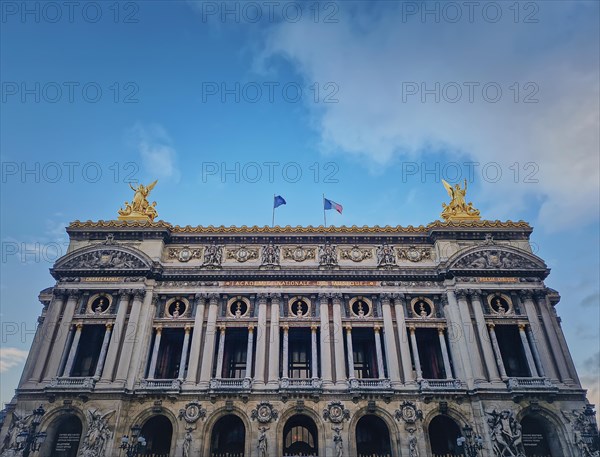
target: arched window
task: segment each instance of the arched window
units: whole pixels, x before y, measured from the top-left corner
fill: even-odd
[[[530,457],[558,457],[564,455],[555,429],[546,419],[540,416],[528,415],[521,420],[521,425],[522,441],[526,456]]]
[[[232,457],[243,457],[245,450],[245,427],[241,419],[235,415],[230,414],[219,419],[214,426],[211,435],[211,457],[219,457],[223,456]]]
[[[82,422],[77,416],[69,414],[60,418],[48,427],[47,431],[50,444],[49,448],[42,447],[40,451],[40,455],[47,455],[50,457],[77,457],[81,440],[82,430]]]
[[[374,415],[366,415],[359,420],[356,427],[356,444],[358,457],[369,457],[373,456],[382,457],[391,457],[390,434],[387,425],[382,419]]]
[[[431,423],[429,424],[428,431],[431,450],[433,456],[463,456],[462,451],[457,446],[457,438],[462,436],[459,425],[454,420],[447,416],[439,415],[432,419]]]
[[[169,457],[170,453],[173,430],[171,422],[165,415],[158,415],[147,420],[142,427],[141,434],[146,440],[147,444],[145,454],[154,457]]]
[[[317,428],[313,420],[304,415],[294,415],[286,423],[284,429],[284,445],[283,452],[284,456],[318,456],[318,437]]]

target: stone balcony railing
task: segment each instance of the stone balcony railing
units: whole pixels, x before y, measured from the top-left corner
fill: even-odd
[[[391,384],[389,379],[360,379],[354,378],[349,380],[349,388],[352,390],[391,390]]]
[[[179,379],[141,379],[135,389],[136,391],[159,392],[180,392],[181,388],[182,381]]]
[[[513,377],[506,380],[507,386],[509,390],[538,390],[540,389],[547,390],[558,389],[549,379],[545,378],[523,377]]]
[[[96,381],[93,377],[59,377],[52,379],[46,389],[55,390],[64,390],[87,391],[91,391],[94,389]]]
[[[457,379],[424,379],[419,381],[419,386],[421,390],[458,390],[463,388],[461,381]]]
[[[279,384],[280,389],[289,390],[320,390],[322,387],[322,380],[318,378],[300,378],[296,379],[292,378],[281,378]]]
[[[250,390],[252,385],[252,380],[249,378],[212,378],[208,387],[212,390],[233,390],[237,391],[242,390]]]

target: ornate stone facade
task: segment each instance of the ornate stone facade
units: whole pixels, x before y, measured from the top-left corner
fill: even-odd
[[[328,457],[464,455],[457,441],[469,426],[482,445],[476,455],[493,457],[516,456],[590,457],[599,455],[593,408],[587,404],[554,309],[561,297],[543,283],[550,270],[529,246],[530,227],[526,223],[476,221],[436,222],[424,227],[325,227],[180,227],[161,222],[140,221],[74,222],[69,226],[70,252],[50,270],[57,283],[39,295],[44,305],[37,334],[0,436],[1,457],[21,455],[16,436],[30,426],[32,411],[43,403],[46,412],[38,429],[48,434],[38,455],[49,456],[61,448],[62,456],[117,457],[122,435],[133,437],[136,424],[147,443],[147,452],[159,456],[247,456],[319,455]]]

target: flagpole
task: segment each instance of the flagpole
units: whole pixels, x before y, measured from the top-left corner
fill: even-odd
[[[272,227],[274,227],[274,222],[275,206],[275,199],[276,195],[274,193],[273,201],[272,218]]]
[[[324,219],[324,223],[325,229],[327,226],[326,217],[325,202],[325,198],[323,193],[323,207]]]

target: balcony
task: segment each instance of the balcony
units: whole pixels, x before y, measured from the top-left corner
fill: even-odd
[[[279,384],[280,389],[285,390],[308,390],[313,391],[322,389],[322,380],[318,378],[281,378]]]
[[[391,390],[391,384],[389,379],[360,379],[354,378],[349,380],[349,386],[350,390],[365,390],[369,391],[382,390]]]
[[[542,390],[546,391],[551,390],[557,390],[557,387],[553,385],[549,379],[545,378],[521,377],[514,377],[506,379],[507,386],[510,391],[521,390],[525,390],[529,391],[534,390]]]
[[[217,391],[247,391],[251,389],[252,384],[252,380],[249,378],[212,378],[209,385],[210,390]]]
[[[51,380],[50,384],[46,388],[46,390],[57,391],[67,391],[90,392],[94,389],[96,381],[93,377],[58,377]]]
[[[145,392],[147,393],[154,392],[179,393],[181,389],[181,380],[177,379],[161,379],[157,380],[151,379],[141,379],[136,387],[135,391],[140,393]]]
[[[461,381],[457,379],[424,379],[419,381],[419,386],[421,391],[438,391],[459,390],[463,388]]]

